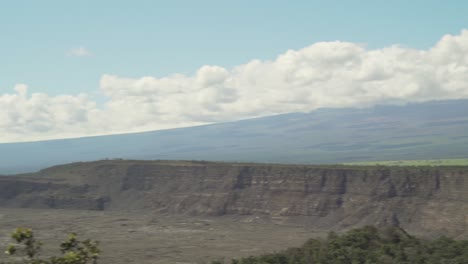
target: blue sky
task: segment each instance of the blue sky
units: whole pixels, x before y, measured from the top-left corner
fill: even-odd
[[[291,1],[259,0],[255,1],[187,0],[158,1],[154,0],[112,1],[103,0],[57,1],[14,0],[0,2],[0,143],[135,132],[222,122],[292,112],[309,112],[322,107],[363,107],[381,104],[416,102],[444,99],[468,98],[468,1],[407,0],[403,1]]]
[[[298,49],[319,41],[340,40],[366,44],[370,48],[379,48],[397,43],[405,46],[424,49],[431,46],[444,34],[455,34],[468,25],[468,1],[321,1],[208,1],[204,0],[190,1],[116,1],[62,1],[32,1],[3,1],[0,5],[0,31],[2,38],[0,45],[1,70],[0,83],[0,93],[9,92],[16,83],[27,83],[31,92],[45,92],[52,95],[63,94],[96,93],[101,75],[106,73],[130,77],[153,76],[163,76],[174,73],[192,74],[203,65],[219,65],[228,68],[255,59],[268,60],[289,49]],[[66,56],[70,49],[85,47],[93,55],[84,57]]]

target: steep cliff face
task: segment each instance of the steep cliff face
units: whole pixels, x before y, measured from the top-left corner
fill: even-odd
[[[0,207],[40,208],[82,209],[89,210],[103,210],[105,199],[97,197],[93,193],[89,192],[90,186],[86,184],[80,185],[74,185],[58,182],[52,182],[46,179],[31,179],[13,176],[0,176]]]
[[[367,224],[400,226],[416,233],[459,235],[468,235],[468,167],[360,167],[283,165],[183,162],[102,161],[87,163],[78,163],[54,167],[29,175],[0,177],[0,206],[71,208],[103,210],[147,210],[155,212],[221,215],[264,215],[276,221],[301,221],[322,229],[343,229]]]

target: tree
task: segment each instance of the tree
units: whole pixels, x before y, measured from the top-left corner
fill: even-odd
[[[89,239],[80,241],[74,233],[70,234],[66,240],[60,244],[60,249],[62,256],[56,256],[45,258],[41,257],[40,255],[42,243],[35,238],[32,229],[22,228],[18,228],[12,233],[11,237],[15,242],[17,244],[10,244],[5,252],[11,258],[16,257],[22,259],[19,261],[15,261],[3,262],[3,264],[25,263],[28,264],[87,264],[89,263],[96,264],[100,253],[98,246],[99,242]]]

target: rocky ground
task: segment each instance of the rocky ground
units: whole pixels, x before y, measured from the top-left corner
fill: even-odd
[[[15,227],[28,227],[33,228],[38,238],[45,243],[45,254],[58,254],[54,250],[58,248],[60,241],[66,238],[68,233],[75,232],[82,238],[91,238],[99,240],[103,251],[100,263],[106,264],[135,263],[143,264],[148,263],[207,263],[211,260],[253,255],[280,250],[292,246],[299,246],[309,238],[324,235],[325,232],[314,232],[309,228],[299,225],[281,223],[254,216],[222,217],[197,217],[158,215],[135,212],[131,213],[106,211],[70,210],[48,209],[14,209],[0,208],[0,247],[4,248],[10,242],[9,235]]]

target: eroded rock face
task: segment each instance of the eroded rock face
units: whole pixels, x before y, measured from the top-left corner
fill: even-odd
[[[17,179],[13,176],[7,177],[0,177],[0,206],[5,207],[40,208],[82,209],[89,210],[103,210],[102,202],[103,198],[98,198],[88,195],[89,186],[85,184],[81,185],[57,184],[50,181],[39,180],[31,179],[31,180],[23,178]]]
[[[399,226],[416,233],[459,235],[468,233],[468,167],[362,167],[280,165],[194,162],[134,161],[101,161],[88,163],[78,163],[54,167],[29,175],[0,177],[0,205],[12,207],[40,207],[103,210],[144,210],[156,212],[219,215],[262,215],[270,217],[276,221],[287,221],[297,219],[321,229],[342,229],[369,224]]]

